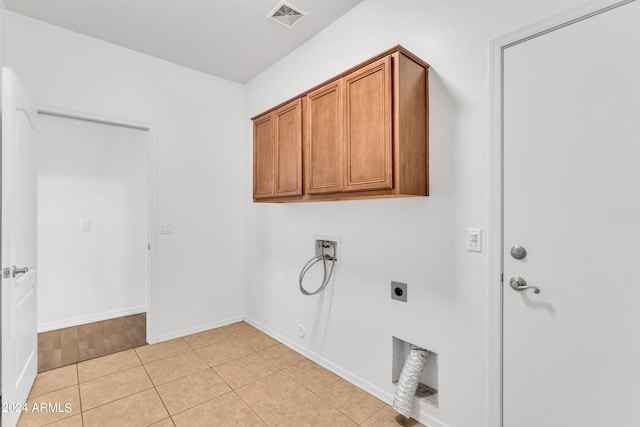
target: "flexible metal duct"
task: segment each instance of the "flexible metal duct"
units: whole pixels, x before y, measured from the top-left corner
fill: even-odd
[[[410,419],[414,396],[424,369],[429,351],[413,345],[411,345],[405,364],[401,372],[397,385],[393,403],[393,409]]]

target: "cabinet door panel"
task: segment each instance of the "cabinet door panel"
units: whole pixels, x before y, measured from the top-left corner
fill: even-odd
[[[273,197],[275,192],[274,177],[275,176],[274,165],[275,145],[273,116],[269,115],[262,119],[257,119],[254,123],[254,144],[253,148],[254,152],[253,176],[254,192],[254,198],[260,198]]]
[[[276,181],[275,196],[302,195],[302,151],[301,100],[297,100],[292,103],[277,111],[276,114],[276,153],[277,157],[276,174]]]
[[[339,192],[343,191],[343,149],[342,116],[341,82],[337,81],[308,95],[306,106],[306,149],[307,153],[306,176],[306,186],[308,194],[315,194]]]
[[[345,190],[350,191],[393,188],[392,171],[391,83],[391,57],[387,57],[351,74],[344,79],[344,97],[345,165],[346,177]]]

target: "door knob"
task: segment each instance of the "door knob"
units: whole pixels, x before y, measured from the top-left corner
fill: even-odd
[[[510,254],[514,259],[521,260],[525,258],[527,254],[527,252],[525,248],[521,246],[518,245],[514,246],[510,249]]]
[[[541,292],[539,288],[535,286],[533,286],[527,285],[526,281],[522,277],[516,276],[515,276],[510,279],[510,284],[511,288],[519,292],[524,291],[528,289],[533,289],[534,294],[538,294]]]
[[[13,266],[13,271],[12,276],[14,277],[18,274],[24,274],[28,272],[30,268],[26,267],[22,268],[18,268],[15,266]]]

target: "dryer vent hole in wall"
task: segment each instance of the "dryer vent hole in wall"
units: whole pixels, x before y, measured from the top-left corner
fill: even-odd
[[[434,352],[427,347],[415,344],[396,337],[392,337],[392,384],[397,385],[406,362],[412,345],[419,348],[427,350],[428,354],[426,361],[415,392],[415,398],[432,406],[438,407],[438,390],[439,386],[438,381],[438,354]]]

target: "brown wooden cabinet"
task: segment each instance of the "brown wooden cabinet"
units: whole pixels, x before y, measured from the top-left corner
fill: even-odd
[[[254,118],[254,200],[279,202],[391,197],[428,196],[428,64],[404,49],[398,46],[296,97],[294,101],[275,108]],[[287,111],[297,102],[297,113],[302,109],[303,128],[300,132],[300,145],[296,146],[295,127],[278,113]],[[305,158],[301,167],[304,172],[304,192],[299,191],[301,182],[295,181],[297,190],[293,190],[293,168],[296,172],[303,153]],[[283,137],[277,135],[286,135],[286,151],[277,147]],[[294,147],[304,148],[297,159]],[[276,168],[268,169],[274,163]],[[280,182],[287,184],[278,187]]]
[[[357,191],[381,189],[391,189],[393,185],[392,168],[392,127],[391,114],[392,110],[391,75],[391,57],[387,56],[343,78],[344,96],[344,133],[345,191]]]
[[[267,199],[277,197],[298,196],[302,194],[302,101],[298,99],[274,111],[254,119],[254,141],[253,166],[254,200]]]
[[[343,171],[343,130],[342,123],[343,119],[342,82],[338,80],[308,94],[305,99],[305,150],[306,154],[305,163],[305,194],[320,194],[342,192],[344,188]]]

